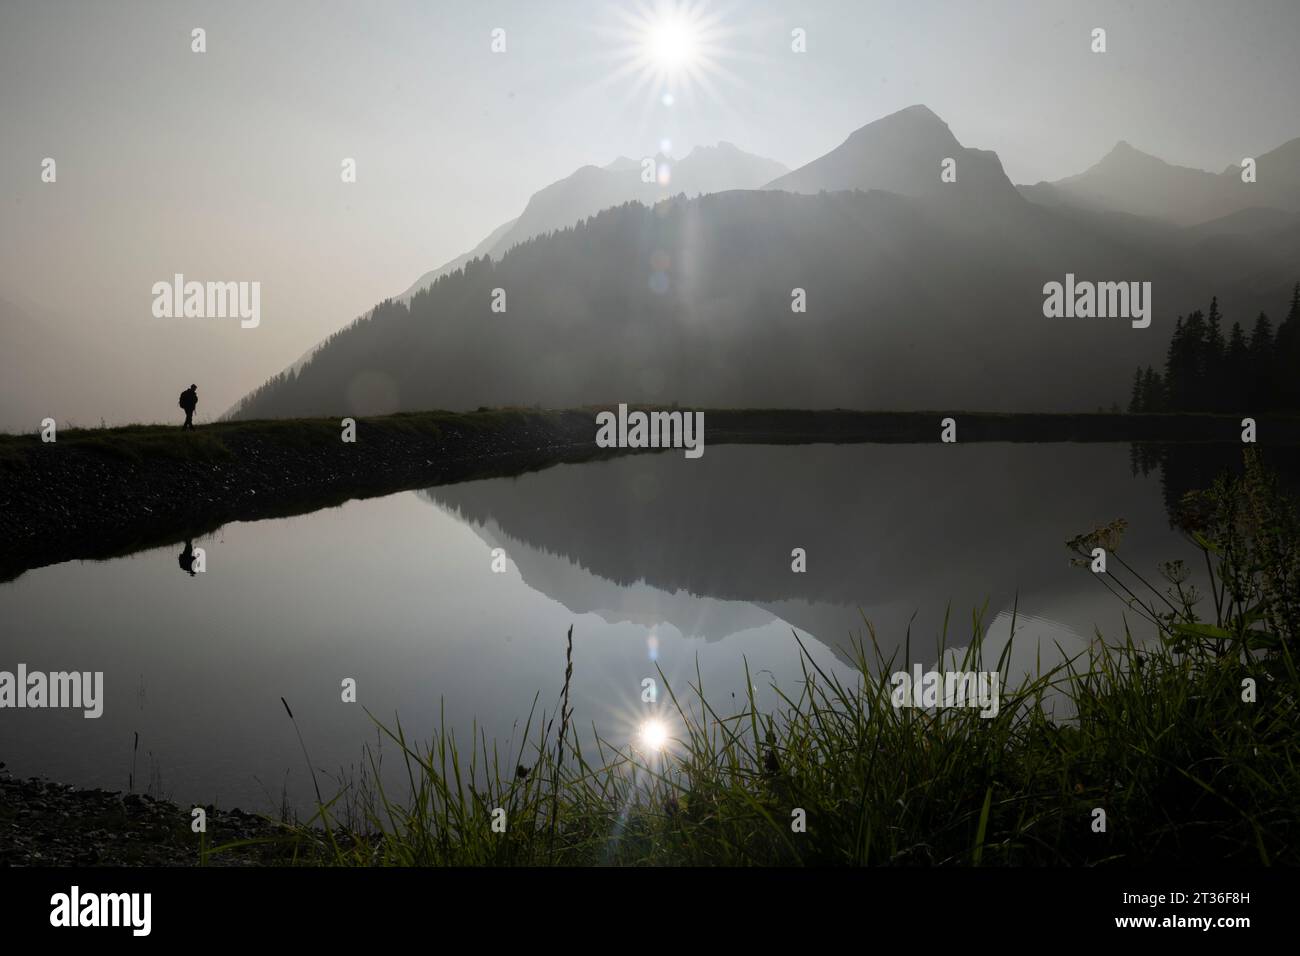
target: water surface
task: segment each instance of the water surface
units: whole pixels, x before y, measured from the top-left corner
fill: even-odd
[[[77,711],[0,711],[0,756],[17,775],[42,775],[76,785],[125,789],[134,763],[135,786],[178,799],[270,812],[284,790],[299,808],[311,803],[312,785],[281,695],[291,704],[315,764],[329,772],[356,766],[376,730],[360,706],[340,701],[341,680],[356,679],[360,705],[426,739],[444,706],[447,722],[466,738],[473,727],[504,744],[517,741],[535,694],[552,707],[563,682],[565,633],[573,625],[575,719],[624,744],[651,708],[641,701],[642,680],[660,669],[678,689],[700,674],[710,698],[723,704],[743,692],[746,660],[763,706],[777,705],[771,682],[794,694],[801,679],[796,633],[823,667],[852,681],[849,647],[869,619],[886,654],[901,646],[910,626],[914,658],[930,662],[949,607],[949,646],[969,643],[972,612],[983,607],[994,651],[1005,640],[1017,601],[1016,669],[1083,650],[1098,627],[1111,638],[1122,633],[1124,610],[1085,569],[1070,566],[1066,539],[1120,516],[1129,521],[1124,557],[1153,576],[1159,560],[1191,556],[1182,537],[1170,529],[1159,480],[1132,474],[1128,445],[905,445],[717,446],[694,462],[674,453],[625,457],[360,501],[298,517],[230,525],[193,544],[206,550],[207,572],[191,576],[178,563],[183,543],[105,562],[73,562],[35,570],[0,588],[1,667],[105,672],[104,716],[88,721]],[[388,745],[384,777],[395,787],[404,779]],[[807,551],[807,572],[790,570],[795,547]],[[504,549],[506,571],[492,571],[494,548]]]

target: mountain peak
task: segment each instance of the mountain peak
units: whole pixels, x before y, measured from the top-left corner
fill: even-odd
[[[948,125],[934,111],[924,104],[917,103],[888,114],[875,122],[882,122],[897,117],[906,117],[918,119],[926,119]]]
[[[1167,165],[1164,161],[1135,147],[1126,140],[1122,139],[1099,161],[1098,165],[1109,163],[1113,164],[1120,162],[1128,163],[1139,162],[1152,162]]]
[[[932,110],[924,104],[914,104],[895,112],[894,116],[905,115],[927,118],[941,123],[946,126],[947,124]]]
[[[877,135],[884,131],[895,132],[907,132],[913,135],[928,133],[932,135],[944,135],[951,138],[952,134],[946,122],[929,108],[922,104],[914,104],[866,124],[853,132],[849,137],[849,141],[865,136]]]
[[[744,151],[731,142],[725,141],[720,141],[714,145],[697,145],[686,155],[685,159],[715,155],[743,155]]]
[[[924,104],[915,104],[871,122],[853,132],[839,147],[805,166],[768,184],[767,188],[802,193],[849,190],[881,190],[914,197],[943,196],[986,202],[992,197],[1017,205],[1022,199],[1008,180],[995,153],[965,147],[956,139],[947,123]],[[956,162],[956,180],[943,181],[941,172],[947,159]]]
[[[1179,225],[1188,226],[1218,219],[1243,206],[1243,197],[1235,197],[1224,190],[1223,175],[1174,164],[1138,149],[1125,140],[1120,140],[1108,153],[1081,173],[1047,184],[1056,201],[1085,208],[1105,210],[1161,220]],[[1267,205],[1257,192],[1251,192],[1247,204]],[[1228,171],[1234,179],[1236,175],[1230,166]]]

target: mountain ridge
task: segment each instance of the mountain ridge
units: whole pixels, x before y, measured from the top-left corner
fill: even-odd
[[[859,127],[827,154],[752,189],[703,193],[698,199],[630,200],[556,229],[513,243],[506,233],[488,250],[401,301],[382,303],[337,347],[304,366],[291,382],[272,381],[241,403],[238,415],[379,414],[400,409],[520,404],[558,407],[625,400],[684,404],[871,408],[978,407],[1008,411],[1089,411],[1126,394],[1133,364],[1160,362],[1162,337],[1132,333],[1125,322],[1044,320],[1043,285],[1071,273],[1088,280],[1149,280],[1156,291],[1155,328],[1217,295],[1244,322],[1277,305],[1291,285],[1300,233],[1285,210],[1234,215],[1199,230],[1069,193],[1070,184],[1131,180],[1134,170],[1173,170],[1176,180],[1219,181],[1213,173],[1173,166],[1122,141],[1079,177],[1048,184],[1044,201],[1010,182],[996,153],[963,146],[934,111],[917,104]],[[590,166],[536,194],[519,220],[553,221],[572,182],[608,181],[601,167]],[[509,289],[509,313],[494,314],[487,304],[494,288]],[[793,289],[806,290],[807,315],[789,311]],[[940,178],[944,158],[956,160],[956,181]],[[630,177],[632,161],[620,156],[611,164]]]
[[[946,123],[925,105],[916,104],[867,124],[853,131],[838,148],[767,184],[764,188],[808,194],[827,191],[878,189],[912,197],[958,197],[964,200],[1016,202],[1020,197],[995,152],[964,147],[955,137]],[[946,182],[942,176],[944,161],[955,160],[955,180]]]
[[[1199,226],[1251,208],[1276,208],[1285,212],[1300,213],[1300,138],[1295,138],[1255,157],[1257,182],[1242,182],[1242,166],[1230,164],[1220,173],[1170,163],[1120,140],[1105,156],[1078,174],[1054,181],[1019,187],[1022,196],[1044,205],[1073,205],[1090,209],[1135,214],[1183,226]]]
[[[641,182],[642,161],[620,156],[603,168],[590,163],[533,193],[521,214],[496,228],[473,248],[423,274],[394,299],[404,302],[442,276],[455,272],[479,257],[499,258],[512,246],[543,233],[565,227],[602,210],[636,198],[656,201],[682,191],[704,192],[758,185],[787,168],[780,162],[746,152],[730,142],[722,141],[713,146],[698,145],[678,162],[658,152],[655,156],[656,170],[667,164],[670,169],[668,184],[646,184]],[[331,336],[373,315],[371,308],[307,350],[280,374],[299,374]],[[245,396],[221,416],[226,419],[236,415],[249,396]],[[673,176],[685,179],[685,183],[673,182]]]

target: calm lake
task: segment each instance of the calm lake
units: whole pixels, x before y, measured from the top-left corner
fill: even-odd
[[[631,456],[366,500],[296,518],[232,524],[193,544],[206,550],[206,572],[191,576],[177,562],[184,542],[105,562],[72,562],[31,571],[0,587],[4,669],[104,671],[105,705],[100,719],[84,719],[80,711],[6,710],[0,717],[0,758],[18,776],[41,775],[78,786],[126,789],[134,758],[135,789],[176,799],[272,813],[283,792],[300,809],[314,800],[306,764],[280,698],[290,702],[315,766],[336,776],[358,766],[377,730],[361,707],[424,742],[443,713],[462,740],[477,729],[502,745],[509,769],[535,695],[552,709],[563,683],[566,630],[574,633],[572,702],[577,726],[622,746],[649,712],[670,706],[662,689],[657,707],[641,701],[642,681],[660,669],[678,692],[699,675],[716,706],[744,693],[746,660],[762,705],[778,706],[771,684],[796,694],[801,677],[796,632],[822,667],[853,682],[847,649],[869,619],[886,654],[903,643],[910,622],[914,660],[933,665],[946,607],[951,606],[948,646],[969,643],[972,612],[986,605],[992,652],[1006,642],[1013,603],[1019,601],[1013,672],[1084,649],[1097,627],[1112,640],[1121,636],[1125,610],[1087,569],[1070,566],[1066,539],[1121,516],[1130,522],[1121,554],[1154,580],[1159,561],[1195,555],[1167,519],[1159,474],[1134,475],[1127,444],[999,444],[714,446],[696,461],[675,452]],[[405,777],[392,744],[384,743],[384,778],[399,794]],[[359,703],[341,701],[342,679],[355,678]],[[791,572],[794,548],[806,550],[807,572]],[[1136,638],[1149,639],[1150,629],[1130,613]],[[504,550],[505,572],[493,572],[495,548]]]

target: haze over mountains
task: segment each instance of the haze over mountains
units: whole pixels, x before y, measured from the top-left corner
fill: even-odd
[[[1034,201],[1050,205],[1064,204],[1149,217],[1189,227],[1254,209],[1300,214],[1300,139],[1296,139],[1256,157],[1256,182],[1242,182],[1242,167],[1232,164],[1219,174],[1173,165],[1138,150],[1124,140],[1087,171],[1058,181],[1022,187],[1022,193]]]
[[[746,153],[731,143],[722,142],[712,147],[698,147],[678,162],[660,152],[654,158],[654,177],[650,183],[643,180],[643,160],[620,157],[604,167],[589,165],[533,194],[520,216],[500,226],[471,251],[423,275],[398,298],[406,302],[416,292],[475,258],[487,256],[498,260],[513,244],[569,226],[605,209],[634,200],[650,205],[671,195],[683,194],[691,196],[733,189],[754,189],[787,171],[780,162]]]
[[[1300,140],[1258,156],[1259,183],[1234,187],[1232,168],[1220,175],[1180,169],[1122,147],[1078,177],[1016,189],[995,153],[964,147],[932,110],[916,105],[860,128],[826,156],[760,183],[766,162],[724,145],[676,163],[669,186],[646,195],[634,160],[587,168],[535,195],[520,218],[501,227],[471,253],[424,276],[410,290],[329,339],[304,366],[274,379],[240,404],[236,417],[382,413],[402,409],[512,404],[555,406],[626,401],[693,405],[1090,411],[1124,399],[1134,364],[1159,361],[1176,317],[1218,296],[1228,323],[1278,309],[1300,270],[1300,181],[1294,162]],[[1050,319],[1043,316],[1043,285],[1069,273],[1085,281],[1152,282],[1155,318],[1149,329],[1136,329],[1124,318]],[[794,289],[805,290],[807,312],[791,311]],[[506,291],[506,312],[491,311],[495,288]],[[944,160],[956,160],[956,181],[939,178]]]
[[[533,194],[520,216],[499,226],[470,251],[422,275],[397,298],[407,303],[414,293],[481,256],[499,260],[510,247],[528,239],[571,225],[600,211],[633,200],[651,204],[675,194],[696,195],[734,189],[754,189],[787,171],[783,163],[746,153],[731,143],[721,142],[712,147],[698,147],[678,162],[661,153],[655,155],[652,180],[646,183],[643,174],[643,160],[620,157],[604,167],[588,165]],[[291,367],[296,372],[320,346],[316,344]]]
[[[0,355],[6,362],[0,380],[0,431],[34,433],[44,418],[53,418],[61,429],[157,421],[175,410],[178,392],[199,377],[203,387],[213,380],[237,381],[242,362],[241,352],[231,346],[241,331],[237,324],[163,324],[148,314],[149,299],[142,295],[142,314],[126,319],[107,319],[103,313],[69,313],[52,310],[12,290],[0,290]],[[141,340],[169,358],[166,364],[157,364],[141,354]],[[220,409],[204,403],[207,394],[201,387],[201,407],[210,420]],[[197,367],[205,370],[206,376],[193,373]]]

